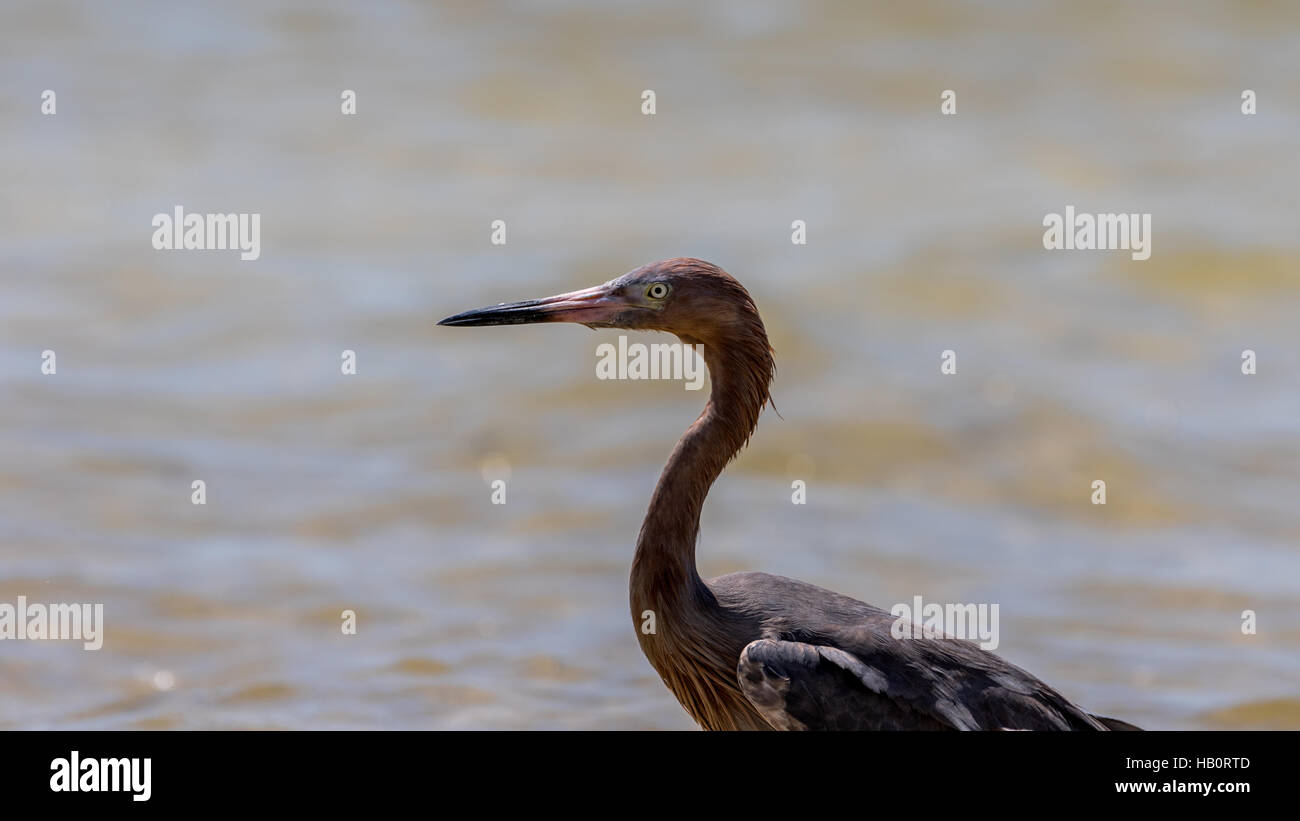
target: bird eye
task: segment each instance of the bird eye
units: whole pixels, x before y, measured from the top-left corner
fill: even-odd
[[[657,282],[649,285],[646,291],[646,295],[650,298],[656,300],[665,298],[669,292],[669,286],[661,282]]]

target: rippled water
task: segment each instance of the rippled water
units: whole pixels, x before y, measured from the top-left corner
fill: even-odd
[[[703,399],[672,382],[598,382],[594,348],[617,334],[554,326],[461,330],[432,325],[457,310],[595,284],[657,258],[691,254],[723,264],[755,294],[778,352],[777,407],[709,498],[699,555],[706,575],[756,568],[802,578],[884,606],[912,599],[1000,603],[1001,653],[1091,709],[1152,727],[1300,727],[1300,359],[1296,136],[1300,131],[1300,7],[1280,4],[772,4],[290,4],[238,2],[217,5],[11,2],[0,15],[0,170],[7,192],[0,247],[0,599],[105,603],[106,640],[98,653],[67,642],[0,642],[0,726],[120,728],[688,728],[693,726],[639,653],[626,607],[626,579],[638,520],[664,457]],[[262,256],[152,250],[150,219],[175,207],[262,213]],[[1069,204],[1086,211],[1153,213],[1153,256],[1042,250],[1042,217]],[[957,90],[958,116],[939,116],[939,93]],[[490,504],[491,479],[508,478],[508,504]],[[939,375],[941,350],[958,351],[958,375]],[[508,221],[508,245],[488,243],[493,219]],[[1108,505],[1088,503],[1094,478],[1108,481]],[[358,115],[339,115],[343,88],[357,91]],[[1239,113],[1241,89],[1257,91],[1259,114]],[[339,374],[341,350],[357,351],[358,375]],[[808,481],[808,505],[789,504],[793,479]],[[793,219],[808,221],[808,245],[790,245]],[[358,613],[358,636],[340,634],[341,610]],[[40,375],[42,350],[57,351],[58,375]],[[1258,352],[1258,374],[1240,374],[1242,349]],[[1258,612],[1259,635],[1240,634],[1244,609]],[[38,113],[45,88],[57,91],[57,115]],[[190,505],[192,480],[207,482],[207,505]],[[645,88],[657,91],[657,114],[639,113]]]

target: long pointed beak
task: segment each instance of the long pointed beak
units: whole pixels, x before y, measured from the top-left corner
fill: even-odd
[[[557,322],[571,322],[594,326],[611,325],[616,317],[633,306],[616,290],[607,284],[541,299],[502,304],[468,311],[442,319],[436,324],[447,326],[486,326]]]

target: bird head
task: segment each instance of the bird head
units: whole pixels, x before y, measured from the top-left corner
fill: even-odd
[[[766,348],[766,336],[754,302],[741,284],[716,265],[697,259],[677,258],[644,266],[598,286],[538,299],[502,304],[459,313],[439,321],[440,326],[480,326],[559,322],[579,323],[589,327],[663,331],[674,334],[686,342],[708,346],[732,337],[757,336]]]

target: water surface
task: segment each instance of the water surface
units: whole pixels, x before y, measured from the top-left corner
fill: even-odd
[[[639,651],[625,602],[632,543],[660,465],[703,399],[672,382],[598,382],[594,349],[617,335],[574,327],[438,329],[436,319],[467,308],[593,285],[660,257],[703,256],[737,274],[757,299],[778,354],[777,407],[709,498],[699,556],[705,575],[755,568],[797,577],[879,604],[925,600],[1000,603],[1001,653],[1091,709],[1155,728],[1300,727],[1300,360],[1296,137],[1300,130],[1300,10],[1287,4],[781,3],[352,4],[235,2],[213,4],[13,2],[0,15],[0,172],[7,194],[0,238],[0,598],[105,603],[106,645],[96,653],[63,642],[0,643],[0,726],[15,728],[691,728]],[[262,213],[262,256],[152,250],[150,219],[174,208]],[[1064,209],[1153,213],[1153,256],[1042,250],[1041,219]],[[958,116],[939,116],[939,93],[957,90]],[[491,505],[489,481],[507,478],[507,505]],[[339,115],[343,88],[358,92],[358,115]],[[488,243],[493,219],[508,221],[508,245]],[[38,114],[44,88],[57,90],[58,115]],[[939,375],[941,350],[958,352],[958,374]],[[1258,92],[1259,114],[1240,114],[1241,89]],[[58,375],[39,374],[42,350],[57,351]],[[1258,374],[1240,374],[1242,349],[1258,352]],[[792,480],[808,482],[808,505],[790,504]],[[342,350],[357,351],[358,374],[339,374]],[[793,219],[808,222],[808,245],[790,244]],[[341,635],[342,610],[358,613],[358,636]],[[1108,481],[1108,505],[1089,503],[1096,478]],[[192,480],[207,482],[207,505],[190,505]],[[657,114],[641,115],[641,90],[657,91]],[[1258,635],[1240,633],[1245,609],[1258,612]]]

